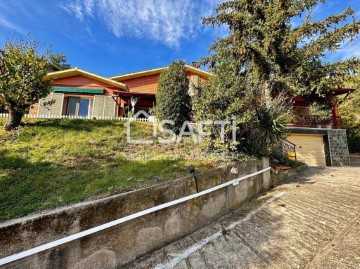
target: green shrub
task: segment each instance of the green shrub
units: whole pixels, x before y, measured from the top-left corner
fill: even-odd
[[[350,153],[360,153],[360,126],[355,126],[357,127],[351,127],[347,129],[347,133],[349,149]]]
[[[273,149],[272,153],[270,155],[270,160],[271,166],[275,166],[282,165],[293,167],[298,167],[303,163],[294,160],[290,160],[287,155],[284,154],[281,150],[277,149]]]

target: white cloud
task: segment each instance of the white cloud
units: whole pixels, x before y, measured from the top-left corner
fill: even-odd
[[[130,36],[149,39],[163,43],[171,47],[177,47],[182,40],[190,39],[200,31],[202,27],[201,22],[201,17],[208,16],[221,0],[82,0],[66,0],[61,7],[69,13],[75,15],[77,19],[83,22],[87,19],[96,19],[102,23],[117,37]]]
[[[0,17],[0,25],[6,28],[8,28],[13,29],[17,27],[14,25],[6,19],[2,17]]]
[[[328,53],[326,56],[327,60],[331,62],[336,61],[345,60],[349,59],[353,57],[359,57],[360,59],[360,40],[359,38],[352,42],[352,43],[348,40],[344,42],[341,46],[339,50],[333,53]]]
[[[87,15],[91,16],[93,15],[93,11],[94,5],[95,5],[94,0],[84,0],[83,2],[85,11]]]
[[[16,32],[18,32],[22,33],[21,29],[18,26],[11,22],[6,18],[0,15],[0,27],[3,27],[8,29],[13,30]]]
[[[62,6],[61,7],[66,11],[69,13],[73,13],[76,17],[78,19],[81,21],[83,21],[84,14],[83,13],[83,5],[78,1],[74,2],[69,2]]]

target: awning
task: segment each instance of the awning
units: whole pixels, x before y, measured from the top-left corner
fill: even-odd
[[[94,94],[103,94],[104,92],[104,90],[102,89],[95,89],[83,88],[65,87],[52,87],[53,91],[56,92],[76,93]]]

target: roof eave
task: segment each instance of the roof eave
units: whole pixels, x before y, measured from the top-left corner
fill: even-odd
[[[213,76],[212,74],[206,71],[204,71],[198,68],[188,65],[186,65],[187,70],[192,72],[198,75],[199,75],[209,78]]]
[[[112,86],[117,87],[125,91],[129,91],[128,86],[120,82],[96,75],[80,69],[74,68],[76,69],[69,69],[56,72],[52,72],[47,74],[43,79],[43,81],[45,81],[53,79],[57,79],[75,76],[77,75],[81,75],[104,83]]]
[[[339,95],[348,94],[353,92],[357,89],[353,88],[338,88],[333,90],[335,95],[337,96]]]
[[[142,77],[154,75],[162,73],[166,68],[167,67],[161,67],[163,68],[158,68],[149,70],[132,73],[116,76],[110,78],[111,80],[120,81],[128,80],[137,78]]]
[[[161,67],[163,68],[158,68],[149,70],[132,73],[122,75],[118,76],[111,77],[110,79],[117,81],[123,81],[137,78],[149,76],[159,74],[163,72],[167,67]],[[197,75],[199,75],[208,78],[212,77],[213,75],[210,73],[194,67],[187,65],[185,65],[187,70]]]

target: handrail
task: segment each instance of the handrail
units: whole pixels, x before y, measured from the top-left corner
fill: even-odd
[[[279,148],[284,154],[288,155],[287,154],[291,152],[295,153],[295,160],[297,160],[296,148],[296,144],[293,143],[286,139],[285,139],[279,144]]]
[[[62,245],[85,237],[108,229],[129,221],[138,218],[158,211],[164,209],[183,203],[216,191],[232,185],[235,186],[239,184],[240,182],[254,177],[258,175],[262,174],[271,170],[271,166],[261,170],[235,179],[216,186],[209,189],[162,204],[141,211],[101,225],[77,233],[30,249],[5,257],[0,259],[0,266],[5,265],[24,258],[34,255],[39,253]]]
[[[290,141],[286,139],[284,141],[289,144],[290,144],[295,148],[296,148],[296,144],[295,144]]]

